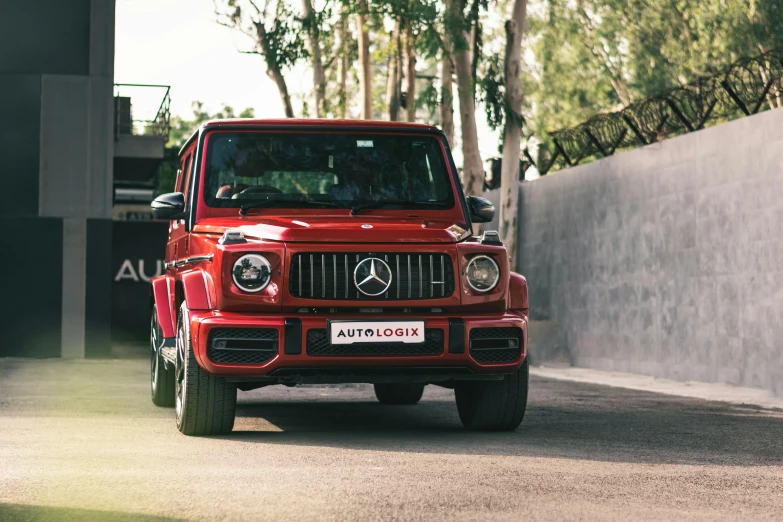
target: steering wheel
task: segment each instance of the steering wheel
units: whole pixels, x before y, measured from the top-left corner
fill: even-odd
[[[252,186],[245,189],[236,194],[239,195],[250,194],[257,193],[267,193],[280,194],[283,192],[275,187],[264,185],[257,186]]]

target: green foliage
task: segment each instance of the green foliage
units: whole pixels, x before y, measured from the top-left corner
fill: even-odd
[[[261,2],[250,0],[214,0],[217,19],[218,23],[240,31],[252,39],[254,43],[253,50],[264,56],[269,67],[284,70],[291,68],[301,59],[309,56],[304,40],[305,31],[303,25],[304,21],[285,0],[273,0]]]
[[[157,170],[155,177],[155,184],[156,194],[160,194],[173,192],[175,187],[177,172],[179,167],[178,158],[179,147],[166,147],[164,154],[164,158]]]
[[[525,75],[525,90],[528,95],[527,104],[535,108],[534,124],[538,134],[577,124],[599,112],[615,110],[627,104],[647,98],[661,91],[687,82],[699,75],[709,74],[721,69],[741,57],[759,54],[762,50],[783,46],[783,4],[767,0],[571,0],[540,0],[529,13],[529,42],[536,59],[535,75]]]
[[[504,76],[503,66],[499,55],[491,55],[486,61],[486,68],[478,84],[478,99],[484,104],[488,125],[494,130],[502,127],[504,123],[505,109],[505,99]]]
[[[244,118],[253,118],[255,114],[253,108],[246,108],[237,114],[232,107],[224,104],[217,112],[211,113],[205,110],[203,102],[196,101],[191,104],[192,110],[192,117],[187,119],[179,116],[173,116],[171,119],[171,128],[167,147],[180,148],[200,125],[210,120],[219,119]]]

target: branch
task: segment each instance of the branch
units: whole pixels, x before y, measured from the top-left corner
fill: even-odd
[[[249,4],[255,9],[258,14],[262,14],[262,10],[258,8],[258,7],[254,1],[252,0],[248,0]],[[265,7],[266,9],[266,4]]]

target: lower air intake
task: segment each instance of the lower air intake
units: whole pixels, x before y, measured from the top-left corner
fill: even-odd
[[[516,362],[521,356],[522,346],[522,330],[517,327],[499,327],[495,328],[475,328],[470,331],[470,356],[479,363],[487,364]]]
[[[208,347],[208,356],[213,362],[223,364],[248,364],[255,365],[262,364],[272,359],[278,353],[278,333],[277,329],[259,328],[217,328],[210,331]]]

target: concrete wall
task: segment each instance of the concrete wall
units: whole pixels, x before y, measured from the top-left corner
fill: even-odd
[[[0,0],[0,132],[0,181],[5,197],[0,208],[0,225],[6,234],[0,268],[0,287],[4,292],[4,305],[0,314],[0,356],[73,357],[107,354],[110,349],[110,260],[112,197],[113,134],[114,0]]]
[[[551,174],[544,178],[521,184],[518,270],[529,278],[531,318],[547,326],[539,329],[546,338],[533,341],[543,346],[565,344],[573,364],[598,369],[631,372],[682,380],[722,382],[769,389],[783,396],[783,110],[774,110]]]

